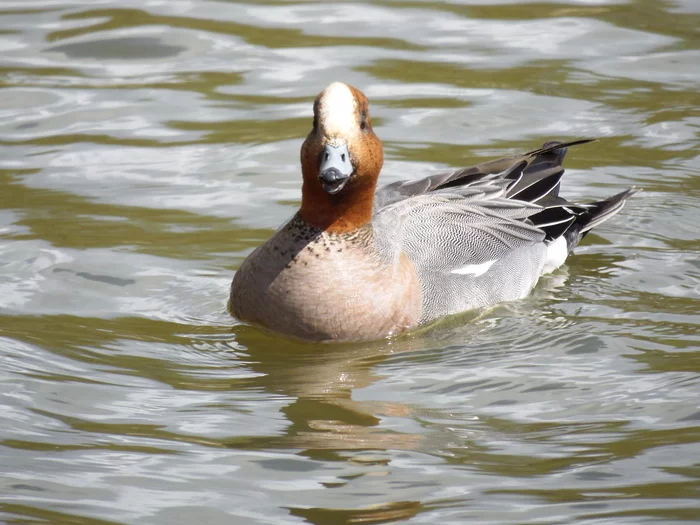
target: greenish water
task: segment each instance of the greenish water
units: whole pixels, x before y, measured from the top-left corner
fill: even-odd
[[[459,524],[663,524],[700,522],[700,94],[700,4],[696,1],[425,1],[309,2],[4,0],[0,7],[0,522],[17,524],[336,524],[393,522]],[[635,184],[644,189],[622,213],[589,236],[563,269],[545,279],[528,299],[456,319],[398,340],[333,347],[292,343],[237,323],[224,311],[230,279],[243,258],[295,210],[300,198],[299,147],[310,126],[312,98],[334,79],[361,87],[371,99],[375,129],[386,145],[385,183],[537,147],[546,140],[597,136],[601,141],[569,151],[563,194],[574,199],[599,198]]]

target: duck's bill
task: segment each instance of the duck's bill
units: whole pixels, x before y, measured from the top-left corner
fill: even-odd
[[[322,186],[325,191],[330,194],[335,194],[341,191],[349,179],[349,175],[344,174],[335,168],[329,168],[320,173],[319,177]]]
[[[325,146],[321,156],[321,162],[319,168],[319,179],[324,190],[330,194],[335,194],[341,191],[352,175],[353,169],[347,145],[335,146],[328,145]]]

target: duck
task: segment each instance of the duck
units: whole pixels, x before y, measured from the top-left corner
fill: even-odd
[[[541,276],[559,268],[589,231],[615,215],[638,189],[632,187],[598,202],[575,203],[558,196],[563,173],[562,163],[568,148],[593,141],[589,139],[548,142],[535,150],[457,170],[432,174],[416,180],[398,181],[376,188],[383,163],[383,145],[373,130],[367,97],[357,88],[338,81],[328,85],[314,100],[312,128],[300,149],[302,184],[301,207],[275,234],[246,257],[232,279],[228,308],[231,314],[242,321],[291,338],[321,342],[360,342],[388,338],[455,314],[524,298],[532,291]]]

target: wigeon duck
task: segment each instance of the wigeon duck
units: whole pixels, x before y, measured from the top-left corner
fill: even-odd
[[[331,84],[315,99],[313,125],[301,148],[302,198],[301,209],[268,240],[249,255],[233,278],[229,306],[231,313],[240,319],[288,336],[317,341],[361,341],[387,337],[448,315],[526,297],[541,276],[559,267],[588,231],[616,214],[636,189],[632,188],[601,201],[586,204],[570,203],[558,195],[566,147],[591,141],[551,142],[531,152],[417,180],[394,182],[375,191],[383,160],[383,147],[372,128],[366,95],[354,87],[338,82]]]

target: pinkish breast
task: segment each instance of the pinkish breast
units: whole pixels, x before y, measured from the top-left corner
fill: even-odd
[[[377,339],[404,331],[418,324],[421,316],[422,304],[421,286],[411,261],[404,254],[390,263],[372,249],[373,244],[365,238],[348,236],[339,237],[322,233],[308,239],[304,233],[284,226],[276,235],[247,258],[234,277],[231,289],[230,308],[232,313],[241,320],[261,325],[273,331],[308,340],[359,341]]]

